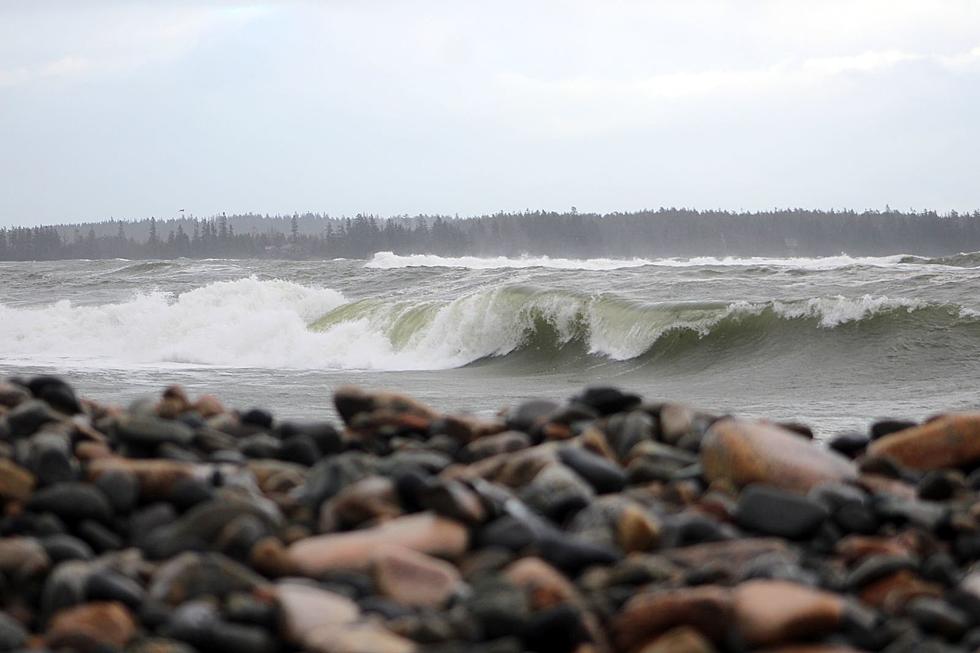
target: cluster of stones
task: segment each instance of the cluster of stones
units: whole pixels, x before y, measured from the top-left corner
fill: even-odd
[[[787,653],[973,651],[980,645],[980,504],[975,501],[980,484],[980,413],[943,415],[924,422],[877,422],[868,434],[848,432],[820,446],[806,427],[712,415],[678,404],[654,404],[612,388],[590,388],[565,404],[531,400],[488,420],[440,413],[405,396],[342,387],[333,397],[343,428],[324,423],[277,422],[266,410],[230,411],[210,395],[192,401],[178,386],[124,409],[82,400],[57,377],[0,381],[0,650],[160,653],[194,652],[440,653],[702,653],[758,650]]]

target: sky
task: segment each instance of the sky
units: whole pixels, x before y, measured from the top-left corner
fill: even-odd
[[[261,2],[169,0],[0,0],[0,226],[173,216],[181,209],[194,214],[323,212],[331,215],[472,214],[539,209],[612,212],[665,206],[756,211],[774,207],[973,210],[980,206],[980,0],[682,0],[448,1],[418,0],[342,0]]]

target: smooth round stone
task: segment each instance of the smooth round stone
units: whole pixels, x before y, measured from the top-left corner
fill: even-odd
[[[4,612],[0,612],[0,651],[10,651],[18,649],[26,644],[29,634],[22,624],[14,619]]]
[[[101,490],[108,500],[116,514],[129,514],[135,507],[139,498],[139,484],[134,474],[121,470],[111,470],[99,476],[95,481],[95,486]]]
[[[918,484],[917,491],[919,498],[931,501],[945,501],[951,498],[967,485],[961,473],[946,470],[934,471],[925,474]]]
[[[265,429],[272,429],[274,420],[273,416],[269,411],[259,408],[252,408],[241,415],[240,420],[242,423],[249,424]]]
[[[536,475],[530,484],[521,491],[520,496],[531,509],[559,524],[589,504],[595,496],[592,488],[581,479],[578,475],[565,465],[554,463],[547,466]]]
[[[114,430],[117,438],[124,443],[151,448],[166,444],[188,446],[194,441],[194,430],[180,421],[164,419],[150,415],[142,415],[128,414],[117,419]]]
[[[92,548],[85,542],[73,536],[66,534],[56,534],[41,539],[41,543],[48,556],[55,564],[67,560],[89,560],[93,558],[94,554]]]
[[[272,602],[261,600],[249,594],[241,593],[232,593],[227,599],[224,606],[223,615],[225,619],[232,622],[256,625],[271,631],[276,629],[279,616],[277,606]]]
[[[186,478],[177,480],[173,485],[169,499],[171,504],[181,513],[212,499],[214,494],[210,484],[204,480],[196,478]]]
[[[742,640],[753,647],[769,646],[828,635],[837,629],[843,616],[844,601],[840,596],[784,581],[759,580],[742,583],[733,590],[735,628]]]
[[[107,522],[111,519],[112,509],[106,496],[97,488],[89,484],[72,482],[59,484],[40,489],[33,494],[27,504],[28,509],[37,512],[50,512],[69,522],[76,522],[88,519]]]
[[[97,651],[110,646],[109,650],[122,649],[136,634],[137,624],[129,610],[119,603],[110,602],[80,604],[55,614],[48,623],[45,632],[45,640],[52,649],[59,650],[64,648],[82,651]]]
[[[282,447],[282,441],[265,432],[244,437],[240,440],[238,444],[240,451],[249,458],[258,459],[271,459],[278,458]]]
[[[700,454],[706,480],[713,482],[724,482],[739,487],[757,483],[804,494],[815,486],[828,481],[851,481],[856,479],[857,471],[852,461],[771,423],[728,418],[714,423],[704,437]]]
[[[868,448],[869,455],[888,457],[908,469],[919,470],[951,469],[974,463],[980,459],[980,411],[945,415],[921,425],[907,428],[875,440]]]
[[[301,434],[283,439],[278,458],[285,461],[292,462],[308,467],[315,465],[321,457],[321,453],[313,439],[308,436]]]
[[[467,444],[462,450],[460,457],[464,462],[473,462],[504,453],[512,453],[530,447],[532,443],[528,435],[520,431],[511,430],[478,439]]]
[[[897,432],[917,426],[917,422],[909,420],[901,420],[888,419],[884,420],[880,420],[872,424],[869,431],[870,439],[875,440]]]
[[[476,534],[476,546],[481,549],[492,547],[497,547],[516,552],[521,550],[536,542],[537,538],[535,531],[530,525],[510,515],[505,515],[483,526]]]
[[[828,444],[830,448],[850,458],[854,458],[864,451],[871,441],[870,437],[867,434],[858,432],[847,432],[836,435],[832,438]]]
[[[642,399],[638,395],[624,392],[614,387],[593,386],[588,388],[581,394],[573,398],[574,402],[580,403],[595,409],[600,415],[605,416],[630,410],[640,405]]]
[[[902,570],[910,570],[915,569],[915,564],[910,558],[903,556],[883,554],[878,554],[867,557],[852,570],[848,576],[847,581],[848,587],[857,590],[873,582]]]
[[[482,635],[482,639],[491,639],[513,635],[521,632],[529,617],[529,608],[526,593],[510,583],[498,578],[484,577],[474,584],[472,594],[465,600],[464,604],[473,621],[477,624]]]
[[[518,431],[529,433],[538,425],[546,420],[561,407],[559,403],[548,400],[530,400],[522,403],[508,413],[505,420],[508,428]]]
[[[970,626],[969,618],[962,612],[943,600],[929,597],[920,597],[911,599],[905,606],[904,613],[917,623],[924,631],[936,634],[951,640],[958,640]]]
[[[663,546],[667,548],[683,547],[711,542],[718,542],[730,539],[734,536],[731,529],[703,514],[694,512],[683,512],[665,519],[662,538]]]
[[[620,492],[627,485],[627,477],[625,472],[616,464],[581,447],[563,447],[558,451],[559,459],[592,486],[596,493],[600,494]]]
[[[644,411],[637,410],[626,413],[616,414],[609,418],[605,428],[606,436],[616,455],[621,460],[625,460],[633,448],[643,442],[651,440],[655,431],[655,423],[652,417]]]
[[[751,485],[743,490],[739,498],[735,514],[735,520],[740,527],[761,533],[794,539],[802,539],[815,532],[829,515],[828,510],[814,500],[767,486]]]
[[[34,433],[45,424],[59,421],[64,418],[56,412],[45,402],[35,399],[20,403],[6,415],[6,421],[12,435],[16,438],[29,436]]]
[[[109,551],[121,549],[124,543],[123,539],[117,534],[102,524],[92,520],[85,520],[77,527],[76,532],[79,537],[84,540],[97,552],[101,554]]]
[[[133,610],[138,611],[145,597],[145,591],[137,582],[121,574],[109,571],[101,571],[88,577],[84,590],[85,596],[88,601],[118,601]]]
[[[11,499],[22,501],[29,498],[36,484],[36,478],[31,472],[9,459],[4,458],[0,460],[0,499],[6,500]]]
[[[612,565],[622,557],[620,553],[611,547],[591,543],[579,538],[570,537],[565,533],[558,530],[541,537],[537,545],[541,557],[556,567],[569,574],[576,575],[592,565]]]

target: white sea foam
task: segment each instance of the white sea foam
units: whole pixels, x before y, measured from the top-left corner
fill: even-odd
[[[364,266],[368,268],[383,269],[393,269],[417,267],[436,267],[474,269],[500,269],[543,268],[570,270],[589,270],[600,271],[649,266],[666,267],[772,267],[808,270],[831,270],[856,266],[883,267],[893,267],[901,265],[915,265],[928,260],[906,255],[897,255],[877,257],[853,257],[845,254],[823,257],[787,257],[781,258],[757,257],[642,258],[623,259],[609,258],[571,259],[543,256],[499,257],[446,257],[427,254],[397,255],[391,252],[377,252]]]
[[[156,292],[141,294],[126,302],[93,306],[76,305],[66,301],[35,308],[0,307],[0,363],[114,367],[130,367],[184,365],[300,369],[430,370],[458,367],[483,358],[508,354],[526,347],[536,336],[547,339],[537,345],[560,347],[577,340],[593,355],[624,361],[642,355],[666,334],[682,330],[706,336],[722,321],[773,312],[781,320],[816,320],[819,327],[832,328],[890,311],[914,311],[929,305],[912,300],[883,297],[823,297],[796,301],[714,304],[642,304],[607,295],[593,296],[516,286],[502,286],[476,291],[451,301],[370,299],[350,303],[337,291],[276,280],[252,278],[212,283],[177,296]]]

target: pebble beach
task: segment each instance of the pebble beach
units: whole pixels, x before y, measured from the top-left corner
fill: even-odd
[[[939,414],[922,421],[891,419],[815,441],[814,425],[715,414],[615,387],[589,387],[564,400],[530,399],[504,407],[494,416],[443,413],[407,395],[347,386],[321,399],[340,419],[284,420],[260,407],[230,407],[213,395],[191,396],[178,385],[125,405],[86,400],[59,376],[0,380],[0,650],[153,653],[415,653],[707,653],[963,652],[980,650],[980,411]]]

